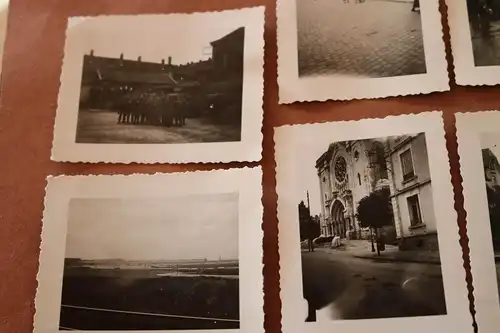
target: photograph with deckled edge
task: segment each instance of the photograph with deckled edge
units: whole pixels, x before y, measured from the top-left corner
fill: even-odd
[[[454,61],[454,68],[457,84],[462,85],[494,85],[500,83],[499,77],[500,69],[500,3],[496,0],[463,0],[451,1],[446,1],[448,9],[448,23],[450,27],[450,39]]]
[[[455,113],[456,120],[458,151],[460,161],[460,173],[462,181],[463,206],[466,216],[467,228],[468,250],[474,295],[475,319],[479,330],[483,332],[495,332],[500,324],[500,272],[498,244],[498,218],[497,214],[498,206],[498,147],[500,136],[500,132],[497,125],[500,120],[500,111],[482,111],[478,112]]]
[[[159,161],[181,160],[211,162],[247,159],[238,155],[253,155],[260,144],[262,114],[255,110],[262,109],[263,70],[259,63],[263,64],[263,7],[257,7],[229,11],[183,14],[84,17],[70,18],[68,28],[53,152],[53,160],[79,161],[76,150],[83,150],[81,160],[92,162],[107,159],[102,151],[111,146],[110,162],[114,162],[113,155],[117,154],[118,161],[141,161],[148,150],[169,153],[158,157]],[[210,156],[211,147],[228,146],[227,157],[221,158],[223,150],[219,149]],[[200,25],[206,27],[202,33],[195,33]],[[259,23],[258,16],[262,19],[262,27],[255,26]],[[198,160],[197,151],[202,151]],[[92,149],[96,152],[92,159]],[[182,151],[192,150],[191,154]]]
[[[443,41],[428,33],[429,27],[442,31],[437,1],[426,2],[401,0],[337,0],[333,1],[319,0],[280,0],[278,8],[278,42],[280,89],[280,102],[323,100],[343,100],[426,93],[427,92],[448,90],[444,45]],[[343,81],[347,86],[330,92],[321,88],[322,84],[333,83],[342,85]],[[441,42],[443,48],[436,48],[436,41]],[[391,20],[387,20],[387,15],[392,16]],[[377,87],[383,83],[387,87]]]
[[[48,180],[44,223],[50,223],[44,227],[38,289],[36,302],[38,320],[35,319],[35,332],[57,325],[59,330],[106,331],[160,331],[181,330],[185,332],[233,332],[258,328],[258,323],[248,322],[248,310],[252,308],[254,320],[263,311],[259,292],[241,290],[241,284],[247,284],[251,279],[256,288],[262,284],[262,275],[253,273],[261,264],[262,249],[241,239],[242,232],[258,245],[257,237],[261,237],[260,224],[250,224],[245,220],[258,218],[261,192],[257,181],[261,174],[260,168],[239,170],[199,172],[184,174],[159,174],[153,175],[56,177]],[[172,190],[158,190],[154,196],[149,193],[151,187],[178,187],[187,186],[177,194]],[[204,180],[209,189],[197,190],[188,184],[197,183]],[[57,251],[59,255],[48,257],[47,251]],[[246,253],[242,254],[240,247],[245,247]],[[133,186],[137,191],[126,191]],[[222,184],[225,178],[231,184]],[[60,309],[56,317],[54,308]],[[248,181],[252,181],[252,185],[244,185]],[[61,277],[56,273],[61,269]]]

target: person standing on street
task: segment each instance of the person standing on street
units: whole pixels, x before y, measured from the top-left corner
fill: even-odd
[[[314,247],[313,238],[314,238],[312,230],[311,225],[309,225],[308,232],[308,237],[307,235],[308,243],[308,251],[310,252],[314,252]]]

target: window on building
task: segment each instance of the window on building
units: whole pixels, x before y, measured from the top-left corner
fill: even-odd
[[[405,181],[410,179],[414,177],[415,175],[411,151],[412,150],[408,149],[407,150],[400,154],[401,166],[402,164],[403,180]]]
[[[410,225],[413,226],[417,225],[422,224],[422,221],[420,208],[418,195],[412,195],[414,196],[407,197],[407,202],[409,211],[410,221]]]
[[[361,177],[359,173],[357,174],[358,182],[359,186],[361,186]]]

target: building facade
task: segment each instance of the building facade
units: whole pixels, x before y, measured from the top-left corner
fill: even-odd
[[[401,248],[405,249],[422,248],[432,250],[438,250],[437,227],[434,206],[432,186],[425,135],[422,133],[414,135],[408,135],[388,138],[386,154],[388,163],[391,167],[389,172],[390,186],[396,233]]]
[[[328,236],[336,234],[344,238],[348,230],[358,238],[365,238],[369,233],[361,228],[356,217],[356,210],[360,200],[376,190],[386,188],[390,189],[394,221],[393,225],[383,228],[382,232],[389,242],[396,241],[403,246],[414,247],[435,247],[437,243],[436,230],[430,174],[428,163],[426,143],[424,134],[410,136],[392,137],[382,140],[373,139],[338,142],[331,144],[328,149],[315,163],[320,186],[321,204],[321,233]]]
[[[489,149],[482,149],[482,154],[484,171],[486,186],[492,189],[500,185],[500,165],[497,158],[493,152]]]

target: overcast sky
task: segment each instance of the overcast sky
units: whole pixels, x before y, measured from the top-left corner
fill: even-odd
[[[241,21],[237,19],[238,12],[223,12],[221,13],[208,13],[189,15],[181,15],[112,16],[87,19],[73,18],[70,27],[69,38],[78,38],[78,42],[86,50],[94,49],[95,55],[118,58],[123,51],[125,59],[136,59],[141,55],[143,61],[158,62],[171,56],[173,64],[184,64],[188,62],[208,59],[211,53],[210,42],[222,37],[242,26]]]
[[[70,201],[66,247],[66,258],[148,260],[206,259],[238,259],[238,195],[235,193],[211,195],[167,198],[139,199],[74,199]]]
[[[482,148],[488,148],[494,153],[496,157],[500,160],[500,133],[492,132],[487,132],[489,133],[484,133],[481,137],[481,144]]]

